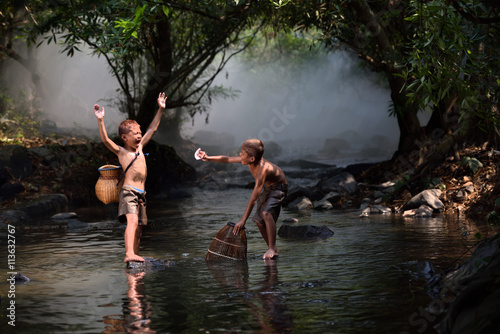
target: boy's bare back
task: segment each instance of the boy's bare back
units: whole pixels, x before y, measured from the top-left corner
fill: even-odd
[[[262,199],[259,203],[256,214],[254,217],[261,234],[269,247],[262,259],[268,259],[275,258],[279,254],[276,244],[276,220],[278,217],[281,206],[281,202],[286,195],[288,187],[287,181],[284,172],[276,165],[262,158],[264,150],[263,143],[257,139],[249,139],[243,143],[240,153],[238,157],[231,157],[222,155],[218,156],[208,156],[205,152],[198,149],[196,152],[196,158],[205,161],[210,161],[222,163],[240,163],[247,166],[255,180],[255,185],[242,218],[233,226],[233,234],[237,235],[244,226],[258,198],[262,195]],[[273,192],[273,196],[267,196]]]
[[[264,185],[268,186],[272,186],[280,184],[286,184],[287,182],[285,175],[281,168],[273,163],[262,158],[259,165],[249,165],[249,168],[256,181],[256,182],[260,181],[264,183]]]

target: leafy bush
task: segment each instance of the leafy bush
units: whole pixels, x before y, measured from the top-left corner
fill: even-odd
[[[483,167],[483,165],[480,161],[475,158],[467,157],[465,157],[462,159],[461,166],[464,167],[468,166],[469,168],[472,172],[474,175],[479,169],[479,168]]]

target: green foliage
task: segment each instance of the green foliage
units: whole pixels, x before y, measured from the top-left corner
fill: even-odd
[[[495,211],[490,211],[486,216],[486,221],[489,223],[493,224],[498,223],[499,219],[500,219],[500,215]]]
[[[409,1],[413,9],[410,15],[405,19],[408,24],[418,27],[418,34],[412,35],[407,44],[408,53],[402,76],[406,82],[406,93],[409,99],[419,104],[422,110],[430,106],[437,106],[440,101],[454,98],[462,113],[477,116],[482,120],[477,126],[486,131],[498,126],[500,120],[494,106],[498,105],[500,92],[498,78],[500,74],[500,21],[488,19],[492,11],[484,1],[467,0],[460,3],[444,1],[423,2],[419,1]]]
[[[469,167],[473,174],[477,173],[478,169],[483,167],[483,165],[480,161],[475,158],[468,157],[464,157],[462,160],[460,165],[463,167]]]
[[[491,224],[497,224],[500,220],[500,216],[498,212],[494,210],[493,210],[486,215],[486,221]],[[500,207],[500,197],[498,198],[496,198],[494,204],[496,205],[494,206]]]
[[[138,38],[138,30],[143,20],[144,16],[144,11],[147,5],[137,6],[135,12],[135,16],[132,21],[125,19],[119,19],[115,21],[115,28],[121,28],[123,29],[122,33],[124,34],[126,39],[133,37]]]
[[[29,99],[25,93],[20,93],[17,99],[15,99],[5,92],[0,92],[0,141],[16,144],[21,144],[23,139],[28,138],[38,137],[40,133],[40,126],[41,112],[33,99]]]
[[[410,181],[410,176],[405,174],[406,175],[403,175],[401,180],[398,180],[394,186],[395,191],[393,192],[398,193],[405,188],[407,188],[408,185]]]
[[[441,190],[445,190],[446,189],[446,185],[442,183],[441,179],[437,177],[431,177],[433,178],[428,178],[425,182],[425,186],[427,189],[436,188]]]
[[[391,193],[387,193],[383,195],[382,200],[385,202],[389,201],[391,198],[396,197],[399,193],[405,189],[408,189],[409,184],[411,179],[410,175],[404,174],[401,178],[401,179],[396,182],[394,186],[394,191]]]

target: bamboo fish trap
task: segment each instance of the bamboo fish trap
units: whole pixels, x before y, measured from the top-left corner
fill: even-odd
[[[228,222],[217,234],[209,248],[205,259],[208,261],[215,260],[223,260],[227,259],[232,260],[245,260],[247,257],[247,242],[245,230],[241,229],[238,235],[234,235],[233,232],[234,223]]]
[[[105,165],[98,168],[100,175],[95,187],[96,197],[105,204],[116,202],[119,202],[119,194],[123,181],[123,179],[118,187],[117,184],[120,179],[122,168],[121,166],[111,165]]]

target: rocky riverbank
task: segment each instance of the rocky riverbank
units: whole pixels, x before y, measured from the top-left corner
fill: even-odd
[[[18,145],[7,145],[0,148],[0,208],[2,212],[19,208],[30,215],[52,214],[68,206],[72,207],[99,203],[95,193],[95,186],[99,176],[98,167],[109,164],[119,165],[117,158],[101,144],[88,141],[71,142],[47,140],[46,144],[29,147]],[[182,195],[178,190],[182,186],[193,184],[196,179],[196,171],[179,157],[171,146],[161,145],[151,141],[146,149],[148,164],[148,176],[146,187],[150,194],[167,198]]]

